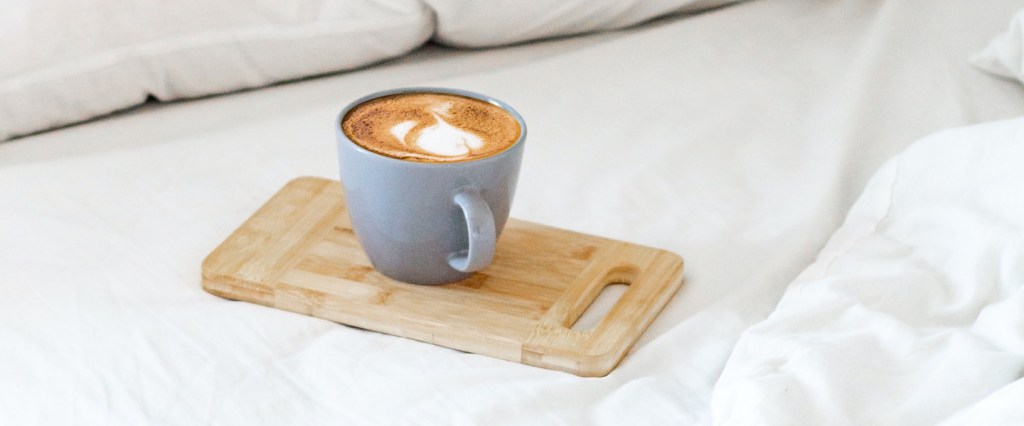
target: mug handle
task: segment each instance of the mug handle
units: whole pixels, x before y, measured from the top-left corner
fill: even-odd
[[[462,272],[475,272],[485,267],[491,263],[495,251],[496,233],[493,215],[489,206],[476,188],[464,188],[454,195],[454,202],[462,209],[468,229],[468,249],[450,254],[448,260],[450,267]]]

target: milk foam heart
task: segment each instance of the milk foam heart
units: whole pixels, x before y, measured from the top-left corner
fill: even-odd
[[[521,131],[518,121],[502,108],[487,102],[463,96],[438,93],[405,93],[377,98],[358,105],[345,115],[342,121],[342,129],[352,141],[369,150],[384,155],[405,160],[427,162],[441,162],[464,161],[486,157],[504,151],[518,140]]]
[[[423,150],[434,154],[449,157],[458,157],[465,156],[484,146],[484,141],[474,134],[451,125],[434,113],[433,117],[437,120],[436,124],[424,128],[419,134],[415,144]]]

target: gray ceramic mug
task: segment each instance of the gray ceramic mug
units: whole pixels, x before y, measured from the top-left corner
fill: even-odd
[[[341,111],[335,123],[340,171],[347,207],[355,233],[374,268],[390,278],[414,284],[440,284],[463,280],[491,263],[496,241],[506,223],[517,182],[526,136],[526,125],[521,116],[505,103],[487,96],[463,90],[424,87],[387,90],[369,95],[354,101]],[[500,107],[516,119],[520,127],[520,135],[513,145],[498,154],[474,160],[448,163],[429,163],[401,160],[372,152],[351,141],[341,128],[341,121],[351,109],[371,99],[395,94],[423,92],[453,94],[482,100]]]

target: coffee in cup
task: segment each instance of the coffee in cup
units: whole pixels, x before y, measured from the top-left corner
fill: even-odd
[[[443,284],[465,279],[489,265],[494,257],[497,240],[507,220],[516,185],[526,137],[526,122],[511,107],[489,96],[462,90],[438,88],[406,88],[380,92],[360,98],[341,111],[335,124],[340,172],[346,199],[346,210],[357,238],[375,270],[395,280],[417,284]]]
[[[506,150],[518,140],[521,132],[517,119],[499,106],[480,99],[448,93],[399,93],[370,100],[355,107],[342,118],[341,126],[345,134],[355,143],[372,152],[403,160],[434,163],[470,161],[491,156]]]

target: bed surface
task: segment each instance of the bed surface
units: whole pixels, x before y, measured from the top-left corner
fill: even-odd
[[[750,2],[690,17],[663,19],[629,30],[487,50],[457,51],[432,46],[405,58],[353,72],[225,96],[146,108],[76,126],[0,144],[0,324],[0,412],[12,414],[10,424],[61,423],[307,424],[316,422],[502,424],[529,423],[620,424],[626,419],[650,423],[710,423],[712,391],[742,332],[770,315],[789,284],[811,263],[878,168],[916,139],[945,128],[1018,116],[1024,113],[1024,92],[1019,85],[990,77],[968,65],[966,58],[999,33],[1023,2],[998,0],[980,7],[969,1],[818,2],[785,0]],[[687,258],[686,284],[615,371],[601,379],[585,379],[361,330],[264,307],[219,299],[201,291],[199,270],[202,259],[285,182],[303,174],[337,178],[332,121],[344,103],[382,88],[415,85],[451,86],[491,94],[521,111],[531,129],[512,217],[670,250]]]

